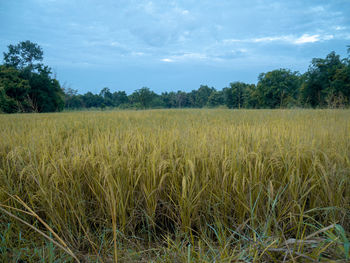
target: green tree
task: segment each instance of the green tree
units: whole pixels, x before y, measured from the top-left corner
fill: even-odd
[[[185,92],[181,91],[177,91],[175,98],[176,104],[174,104],[178,106],[175,106],[179,108],[186,107],[192,107],[191,104],[189,94]]]
[[[230,87],[226,88],[224,88],[224,99],[225,103],[228,108],[240,108],[244,107],[246,99],[247,92],[246,91],[249,85],[241,82],[232,82],[234,83],[230,83]]]
[[[222,91],[216,91],[212,92],[208,99],[208,101],[207,105],[210,107],[216,107],[224,104],[224,96]]]
[[[10,95],[11,98],[21,102],[21,105],[26,105],[28,101],[29,107],[25,107],[27,111],[36,111],[41,112],[58,111],[62,110],[64,105],[64,93],[59,83],[56,79],[51,77],[52,72],[49,67],[39,63],[43,58],[43,52],[40,46],[29,41],[23,41],[16,45],[8,45],[8,52],[4,52],[4,60],[6,68],[13,68],[19,72],[18,77],[23,80],[26,80],[29,84],[29,90],[27,91],[28,97],[23,96],[20,88]],[[4,92],[9,95],[8,91]],[[17,99],[21,97],[21,101]]]
[[[255,84],[247,84],[245,91],[244,102],[244,108],[258,108],[258,101],[257,88]]]
[[[168,108],[173,108],[177,107],[176,97],[176,93],[174,92],[164,92],[161,94],[161,98],[163,102],[165,107]]]
[[[145,109],[150,107],[154,98],[155,98],[155,93],[148,88],[147,87],[143,87],[143,88],[137,90],[133,93],[131,95],[131,99],[134,104],[138,105],[142,108]]]
[[[101,107],[104,101],[102,97],[96,94],[93,94],[92,92],[88,92],[82,96],[82,99],[85,106],[87,108],[95,107],[96,108]]]
[[[31,72],[38,64],[34,64],[35,61],[43,61],[43,51],[40,46],[27,40],[21,42],[16,45],[8,45],[8,52],[4,52],[4,59],[5,65],[16,68],[22,70],[28,67]]]
[[[50,112],[61,111],[64,107],[64,93],[59,83],[56,79],[51,78],[51,71],[49,67],[45,66],[43,67],[41,66],[37,69],[39,73],[33,73],[29,79],[30,90],[29,91],[29,96],[35,111],[42,112]]]
[[[118,107],[122,105],[125,105],[129,103],[129,100],[127,95],[125,91],[116,91],[118,92],[114,92],[112,95],[114,106]]]
[[[298,93],[300,85],[300,77],[298,72],[293,72],[287,69],[278,69],[280,70],[275,70],[265,73],[261,73],[258,78],[257,91],[258,106],[264,108],[282,108],[290,106],[297,104]]]
[[[338,77],[342,79],[341,75],[346,72],[341,72],[344,66],[343,62],[340,60],[340,56],[335,54],[335,52],[331,52],[331,53],[327,55],[325,59],[318,58],[314,58],[308,70],[305,74],[304,79],[305,79],[302,85],[300,97],[303,104],[305,105],[309,105],[313,107],[319,106],[323,107],[327,105],[327,100],[330,95],[338,93],[341,89],[342,85],[338,85],[341,83],[334,82],[338,71]]]
[[[335,74],[329,90],[328,100],[329,106],[344,106],[344,105],[349,103],[350,99],[350,63],[346,61],[346,64],[341,68],[337,69],[336,73]]]
[[[14,68],[0,65],[0,111],[8,113],[20,112],[24,112],[30,110],[30,106],[28,98],[28,94],[30,87],[28,81],[20,78],[20,72]]]
[[[213,88],[214,87],[210,88],[206,85],[201,85],[199,89],[196,91],[195,96],[195,107],[199,107],[201,108],[207,105],[210,96],[214,91],[215,93],[215,89]]]
[[[104,102],[103,103],[104,105],[109,107],[114,106],[113,99],[113,95],[108,87],[106,87],[101,90],[99,95],[103,98]]]
[[[68,89],[63,89],[64,91],[64,98],[65,108],[70,109],[78,109],[83,107],[83,104],[82,95],[79,95],[77,90],[70,88],[66,88]]]
[[[350,46],[348,46],[348,50],[349,57],[342,60],[342,66],[337,68],[333,77],[331,83],[329,91],[329,99],[331,99],[331,103],[336,104],[333,106],[344,106],[344,105],[349,103],[350,99]]]

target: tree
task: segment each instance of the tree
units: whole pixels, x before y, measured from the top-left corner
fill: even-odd
[[[119,107],[119,106],[127,104],[129,101],[128,97],[125,91],[116,91],[118,92],[114,92],[112,95],[114,106]]]
[[[43,52],[40,46],[29,41],[23,41],[16,45],[8,45],[8,52],[4,52],[4,60],[6,68],[16,70],[19,78],[28,82],[29,88],[26,92],[27,97],[24,96],[23,89],[19,89],[5,92],[9,97],[19,102],[20,100],[22,106],[27,104],[31,107],[24,107],[26,111],[35,111],[42,112],[59,111],[63,109],[64,103],[64,93],[59,83],[56,79],[51,77],[52,72],[50,68],[38,62],[42,61],[43,57]]]
[[[143,88],[136,90],[131,96],[133,102],[140,105],[143,109],[145,109],[150,107],[154,98],[156,94],[148,88],[147,87],[143,87]]]
[[[64,89],[63,87],[64,93],[64,98],[65,108],[72,109],[78,109],[83,107],[83,104],[82,95],[78,95],[78,90],[72,89],[73,88],[68,88]]]
[[[255,84],[248,84],[246,87],[245,91],[244,104],[244,108],[258,108],[258,97],[257,88]]]
[[[161,98],[163,102],[165,107],[168,108],[173,108],[177,107],[176,100],[176,93],[174,92],[165,92],[161,94]]]
[[[9,66],[22,70],[25,68],[29,68],[31,72],[35,66],[38,66],[33,63],[36,61],[42,61],[43,59],[43,51],[40,46],[27,40],[28,41],[23,41],[16,45],[9,45],[8,47],[9,51],[3,53],[4,55],[4,61],[6,66]]]
[[[30,89],[29,92],[29,96],[32,102],[35,111],[42,112],[50,112],[61,111],[64,106],[64,95],[63,91],[60,86],[59,82],[57,80],[50,77],[51,73],[50,68],[46,66],[42,67],[40,66],[38,69],[38,73],[33,73],[29,80]]]
[[[212,92],[208,99],[208,101],[207,105],[210,107],[216,107],[224,104],[224,96],[222,91],[216,91]]]
[[[298,91],[300,86],[300,77],[298,72],[293,72],[287,69],[278,69],[280,70],[275,70],[265,73],[261,73],[258,78],[257,93],[259,106],[265,108],[282,108],[296,104],[297,99],[298,95]]]
[[[230,87],[224,89],[224,99],[225,103],[228,108],[242,108],[244,105],[246,98],[246,90],[249,85],[241,82],[232,82],[234,83],[230,83]]]
[[[114,106],[113,99],[113,94],[109,91],[111,90],[107,87],[106,87],[101,90],[99,95],[104,99],[104,102],[103,102],[105,106]]]
[[[0,111],[8,113],[20,112],[24,112],[30,109],[28,98],[28,94],[30,87],[28,81],[20,78],[19,71],[13,68],[0,65]]]
[[[328,101],[329,106],[342,106],[350,101],[350,63],[346,61],[346,64],[341,68],[337,69],[332,82],[329,90]]]
[[[176,103],[176,107],[180,108],[185,107],[191,107],[191,104],[190,99],[188,93],[182,91],[178,91],[176,94],[175,99]]]
[[[195,106],[201,108],[207,105],[208,101],[209,98],[213,91],[214,93],[215,91],[214,87],[210,88],[206,85],[201,85],[200,87],[195,94]]]
[[[193,108],[194,107],[199,107],[198,103],[197,102],[197,96],[198,98],[197,92],[199,91],[195,90],[193,90],[189,93],[187,93],[188,100],[189,104],[189,107]]]
[[[327,105],[327,98],[332,94],[336,94],[339,90],[341,86],[339,83],[334,83],[335,78],[337,72],[341,71],[344,65],[340,59],[340,56],[335,54],[335,52],[331,52],[331,53],[327,55],[325,59],[318,58],[314,58],[308,70],[305,74],[304,78],[305,80],[301,88],[301,100],[304,105],[308,104],[313,107],[320,106],[322,107]],[[340,72],[339,75],[343,75]]]
[[[342,66],[338,66],[332,79],[329,91],[329,98],[333,99],[332,104],[337,104],[338,103],[340,105],[330,105],[333,106],[342,106],[350,101],[350,46],[348,46],[348,50],[349,57],[342,60]]]
[[[101,107],[104,101],[102,97],[96,94],[93,94],[92,92],[88,92],[82,96],[83,104],[84,102],[85,107],[89,108],[94,107]]]

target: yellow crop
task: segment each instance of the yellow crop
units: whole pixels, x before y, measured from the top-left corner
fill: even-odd
[[[268,262],[326,260],[349,260],[350,206],[350,110],[213,110],[170,110],[124,111],[0,115],[0,261],[22,259],[28,262],[44,261],[93,262],[129,261],[190,262]]]

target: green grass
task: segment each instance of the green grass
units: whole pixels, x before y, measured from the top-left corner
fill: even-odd
[[[69,113],[0,115],[0,261],[16,262],[20,259],[30,262],[141,262],[298,262],[340,260],[350,260],[350,110],[215,110],[174,110],[75,112]]]

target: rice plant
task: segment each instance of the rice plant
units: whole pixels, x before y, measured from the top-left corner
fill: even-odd
[[[350,260],[350,110],[176,110],[122,111],[0,115],[0,261],[9,262],[141,262],[299,262],[340,260]]]

